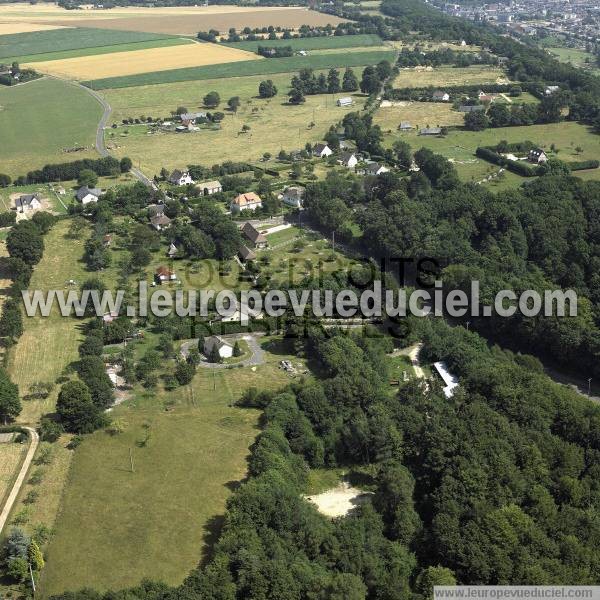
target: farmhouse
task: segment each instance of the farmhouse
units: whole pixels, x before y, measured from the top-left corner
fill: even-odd
[[[350,168],[354,168],[358,163],[358,159],[354,153],[350,152],[344,152],[340,154],[337,162],[341,165]]]
[[[41,196],[36,193],[32,194],[28,194],[19,196],[15,201],[16,211],[23,213],[27,211],[37,210],[42,207],[41,202]]]
[[[171,242],[169,248],[167,252],[167,257],[172,258],[176,257],[179,251],[174,242]]]
[[[180,115],[181,121],[186,124],[190,123],[195,124],[197,119],[204,119],[207,117],[207,113],[203,112],[196,112],[192,113],[184,113]]]
[[[252,261],[256,260],[256,253],[245,245],[241,245],[238,251],[238,254],[241,260],[245,262]]]
[[[233,346],[219,336],[210,336],[204,339],[203,352],[206,357],[209,357],[213,351],[214,348],[216,348],[220,357],[223,358],[229,358],[233,356]]]
[[[454,389],[458,386],[458,379],[448,371],[446,364],[442,361],[434,362],[434,366],[439,375],[442,379],[445,385],[443,389],[444,394],[448,398],[452,397],[454,393]]]
[[[313,155],[317,157],[322,158],[330,156],[333,152],[330,147],[326,144],[320,143],[316,143],[313,149]]]
[[[230,205],[230,209],[233,213],[237,213],[243,210],[250,210],[254,211],[258,208],[262,208],[262,201],[260,197],[254,192],[249,192],[240,194],[235,198],[232,201]]]
[[[153,228],[157,231],[161,231],[169,228],[171,224],[171,219],[165,215],[161,214],[150,218],[150,223]]]
[[[241,228],[241,233],[247,238],[254,248],[266,248],[268,244],[267,239],[264,235],[259,232],[250,222],[246,222]]]
[[[301,186],[289,186],[283,191],[282,201],[287,205],[291,206],[295,208],[302,208],[302,205],[305,192],[305,188]]]
[[[97,202],[99,198],[102,194],[102,190],[95,188],[88,188],[87,186],[83,186],[76,192],[76,197],[83,205],[87,204],[91,202]]]
[[[438,127],[426,127],[419,130],[419,135],[440,135],[442,132],[442,128]]]
[[[165,205],[163,204],[152,204],[147,207],[148,213],[148,217],[150,218],[163,216],[164,214]]]
[[[410,122],[401,122],[399,127],[400,131],[409,131],[413,129],[413,128]]]
[[[205,196],[210,195],[217,193],[222,192],[222,184],[217,180],[212,181],[208,181],[197,184],[195,187],[201,191]]]
[[[450,98],[449,93],[438,90],[433,93],[432,98],[435,101],[441,101],[446,102],[450,100]]]
[[[539,149],[533,149],[529,151],[528,158],[529,161],[536,164],[545,163],[548,159],[547,155],[543,150],[538,148]]]
[[[379,175],[383,173],[389,172],[390,169],[376,162],[368,164],[365,169],[365,173],[371,175]]]
[[[171,184],[181,186],[194,183],[194,182],[188,171],[183,172],[179,170],[174,170],[170,176],[169,181]]]
[[[161,283],[167,281],[172,281],[177,279],[176,273],[165,266],[161,266],[156,269],[155,274],[155,278],[158,283]]]
[[[337,106],[340,107],[344,107],[351,106],[353,105],[353,101],[352,97],[347,96],[349,97],[345,97],[339,98],[336,102]]]

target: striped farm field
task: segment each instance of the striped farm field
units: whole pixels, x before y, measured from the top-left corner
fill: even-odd
[[[329,36],[306,38],[301,38],[270,40],[264,40],[233,42],[223,44],[231,47],[255,52],[259,46],[280,47],[290,46],[295,50],[338,49],[356,47],[382,46],[383,42],[379,36],[374,34],[362,34],[358,35]]]
[[[66,59],[87,56],[99,55],[148,49],[177,46],[196,43],[193,40],[185,38],[165,38],[161,39],[144,41],[98,47],[84,48],[77,49],[35,54],[8,58],[3,60],[8,63],[15,62],[22,64]]]
[[[354,67],[378,64],[382,60],[393,60],[395,56],[395,51],[383,51],[351,52],[344,53],[301,56],[256,60],[256,56],[252,55],[255,60],[188,68],[182,68],[134,75],[122,77],[113,77],[83,82],[88,86],[96,90],[105,89],[112,89],[188,81],[264,75],[297,71],[306,66],[315,70],[334,68]]]
[[[33,31],[0,36],[0,59],[52,52],[56,52],[68,50],[77,50],[83,48],[97,48],[129,43],[169,38],[173,37],[160,34],[109,30],[75,27],[77,28],[62,28],[43,31]]]
[[[93,76],[100,78],[126,76],[170,70],[176,68],[185,68],[244,61],[257,56],[246,51],[205,43],[196,43],[177,46],[137,50],[100,55],[85,56],[60,60],[44,61],[34,63],[37,71],[48,74],[71,79],[88,79]]]

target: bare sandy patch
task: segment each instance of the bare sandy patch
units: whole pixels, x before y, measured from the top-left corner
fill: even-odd
[[[249,52],[215,44],[202,43],[178,46],[146,49],[100,55],[85,56],[60,60],[36,62],[32,67],[40,72],[63,77],[77,79],[96,79],[108,77],[129,75],[166,70],[258,59],[256,54]]]
[[[15,21],[0,21],[0,35],[4,35],[42,31],[66,28],[64,26],[39,23],[31,23]]]
[[[350,485],[347,481],[343,481],[337,487],[322,493],[304,497],[315,505],[322,514],[333,518],[345,516],[358,506],[364,503],[372,496],[372,492],[366,492]]]

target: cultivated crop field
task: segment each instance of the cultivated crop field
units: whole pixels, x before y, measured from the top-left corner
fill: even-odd
[[[113,152],[118,157],[129,156],[150,174],[158,173],[163,166],[172,169],[191,164],[213,164],[227,160],[247,160],[255,162],[265,151],[275,155],[282,149],[302,149],[307,142],[317,142],[330,124],[340,120],[349,110],[358,110],[364,103],[365,97],[355,95],[355,105],[351,108],[338,108],[335,103],[336,96],[329,95],[307,96],[304,104],[297,106],[288,105],[286,94],[293,73],[287,73],[271,77],[279,91],[278,96],[268,100],[257,98],[258,86],[263,77],[247,77],[140,87],[105,91],[106,97],[114,108],[113,121],[118,122],[123,118],[145,115],[167,116],[180,105],[192,110],[200,109],[203,95],[213,90],[219,92],[223,103],[230,97],[236,95],[241,98],[241,106],[236,114],[227,111],[220,130],[203,130],[186,134],[163,133],[149,134],[145,125],[106,130],[107,147],[117,146]],[[244,123],[251,128],[247,133],[240,133]]]
[[[0,59],[2,59],[69,50],[78,50],[84,48],[97,48],[109,46],[154,40],[160,40],[170,37],[156,34],[122,31],[115,31],[85,28],[65,28],[0,36]]]
[[[36,32],[52,30],[62,28],[60,25],[50,25],[38,23],[14,22],[6,22],[0,21],[0,36],[11,34],[16,34],[30,32]]]
[[[223,64],[177,69],[120,77],[115,77],[83,82],[88,86],[97,90],[171,83],[183,81],[192,81],[212,79],[242,77],[256,75],[267,75],[297,71],[304,67],[309,67],[316,70],[333,68],[356,67],[375,64],[383,60],[393,60],[395,55],[393,51],[378,51],[374,50],[365,52],[350,52],[330,54],[313,54],[306,57],[300,56],[295,56],[287,58],[273,58],[262,60],[256,60],[256,55],[252,55],[255,60],[235,62],[230,64]]]
[[[374,113],[374,122],[380,126],[384,132],[389,131],[395,132],[402,121],[407,121],[414,127],[463,125],[464,119],[464,114],[452,109],[452,106],[448,103],[420,102],[399,101],[393,103],[392,107],[381,107]]]
[[[173,69],[245,61],[257,58],[255,54],[241,50],[209,43],[193,43],[168,47],[133,50],[108,54],[70,58],[40,62],[30,65],[40,72],[71,79],[82,79],[115,77]]]
[[[2,134],[2,140],[0,144],[0,158],[1,170],[12,176],[22,175],[49,162],[64,162],[81,158],[97,157],[94,147],[96,127],[102,113],[99,103],[85,91],[60,81],[48,79],[39,79],[21,86],[10,87],[0,86],[0,130]],[[75,152],[65,152],[65,150],[81,146],[86,150]]]
[[[430,71],[410,69],[402,69],[394,80],[393,85],[394,88],[410,88],[434,86],[440,86],[473,85],[489,83],[508,83],[505,73],[499,68],[487,65],[462,68],[446,67],[436,68]]]

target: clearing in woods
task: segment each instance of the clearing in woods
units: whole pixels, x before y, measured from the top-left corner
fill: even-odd
[[[86,56],[41,62],[30,65],[40,72],[72,79],[106,78],[123,76],[174,69],[252,60],[259,58],[254,54],[246,51],[209,43],[196,43],[169,47],[143,49],[102,55]]]
[[[2,131],[2,143],[0,143],[0,161],[2,171],[13,177],[24,175],[30,170],[41,168],[44,164],[70,161],[82,158],[96,158],[97,154],[94,149],[95,133],[102,111],[99,103],[84,90],[54,79],[40,79],[21,86],[10,87],[0,86],[0,131]],[[75,148],[84,148],[75,152],[66,152]]]
[[[509,83],[505,73],[499,68],[487,65],[462,68],[446,67],[435,68],[431,70],[401,69],[399,73],[394,80],[393,85],[394,88],[416,88],[432,86],[442,86],[473,85],[489,83]]]

